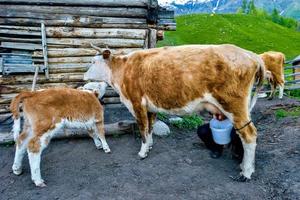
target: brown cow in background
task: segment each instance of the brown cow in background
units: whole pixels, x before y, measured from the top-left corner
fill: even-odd
[[[284,54],[280,52],[269,51],[262,54],[260,54],[260,55],[263,60],[265,64],[266,70],[266,77],[268,80],[271,86],[271,92],[269,98],[269,99],[273,99],[276,89],[276,87],[279,86],[279,96],[280,100],[283,96],[284,86],[285,79],[284,81],[284,68],[285,56]]]

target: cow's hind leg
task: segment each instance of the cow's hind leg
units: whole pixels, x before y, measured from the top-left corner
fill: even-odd
[[[149,150],[151,150],[153,145],[153,137],[152,139],[153,131],[153,125],[155,121],[156,117],[156,113],[152,113],[148,112],[148,118],[149,134],[148,138],[149,140]]]
[[[257,133],[256,128],[252,122],[247,118],[243,119],[237,119],[233,120],[235,121],[234,125],[238,132],[242,142],[244,150],[244,154],[242,163],[240,165],[242,172],[241,170],[240,176],[236,178],[236,180],[241,181],[245,181],[251,178],[251,175],[254,173],[255,169],[255,155],[256,145]]]
[[[149,126],[148,113],[146,107],[142,105],[138,104],[139,105],[134,105],[134,109],[135,115],[139,128],[142,140],[141,148],[138,154],[141,159],[142,157],[142,159],[147,157],[149,150]]]
[[[282,99],[283,98],[284,88],[284,84],[283,82],[280,86],[279,84],[279,99]]]

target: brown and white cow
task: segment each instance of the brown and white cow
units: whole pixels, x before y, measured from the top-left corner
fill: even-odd
[[[251,175],[254,171],[254,162],[257,132],[253,123],[251,122],[250,111],[256,100],[256,95],[250,107],[251,91],[254,82],[258,81],[256,92],[260,89],[264,78],[264,66],[263,62],[259,56],[251,52],[232,45],[186,45],[188,46],[167,47],[136,51],[128,55],[111,55],[111,51],[107,49],[101,52],[103,56],[96,56],[93,61],[93,64],[84,76],[85,80],[98,80],[105,81],[115,89],[120,95],[121,100],[126,106],[138,122],[142,138],[142,143],[139,155],[141,158],[145,158],[153,143],[152,136],[152,125],[157,112],[161,112],[180,115],[190,114],[206,108],[213,113],[222,113],[231,120],[238,131],[242,140],[245,151],[244,157],[241,166],[242,172],[237,180],[243,180],[250,179]],[[101,49],[92,45],[92,46],[100,51]]]
[[[103,115],[103,108],[96,97],[95,93],[89,91],[66,88],[54,88],[52,89],[47,89],[34,92],[23,91],[13,99],[11,103],[11,110],[14,120],[13,132],[16,143],[16,149],[14,161],[12,168],[14,174],[19,175],[22,173],[22,162],[26,149],[27,149],[31,172],[31,177],[36,186],[42,187],[46,186],[43,179],[41,178],[40,167],[41,154],[44,148],[46,148],[51,139],[60,128],[64,127],[83,128],[87,128],[91,137],[92,137],[97,148],[102,149],[107,153],[111,151],[105,139]],[[24,122],[23,129],[21,133],[21,123],[19,111],[19,104],[23,102],[22,109],[23,107]]]
[[[274,98],[275,91],[277,86],[279,86],[279,96],[280,100],[283,96],[284,86],[285,79],[284,78],[284,68],[285,56],[284,54],[280,52],[269,51],[262,54],[260,54],[260,55],[263,60],[265,64],[266,72],[266,77],[268,80],[271,86],[271,92],[269,98],[270,99]]]

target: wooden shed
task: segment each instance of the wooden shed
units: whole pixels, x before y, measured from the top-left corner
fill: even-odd
[[[83,84],[83,74],[91,63],[92,58],[97,52],[91,48],[90,43],[103,47],[107,46],[115,52],[123,52],[128,53],[139,49],[152,48],[156,46],[157,34],[164,30],[175,30],[174,12],[159,7],[157,0],[33,0],[0,0],[0,124],[10,116],[9,109],[9,103],[16,94],[23,90],[31,90],[34,74],[38,74],[37,78],[36,89],[60,86],[76,87]],[[119,96],[109,87],[103,99],[104,103],[115,106],[120,104]]]

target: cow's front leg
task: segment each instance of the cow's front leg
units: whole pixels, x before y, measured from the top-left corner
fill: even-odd
[[[147,155],[149,151],[149,144],[150,140],[149,131],[149,123],[148,119],[147,110],[145,106],[139,105],[135,105],[134,107],[135,115],[139,128],[142,140],[141,148],[138,154],[140,158],[144,158],[148,156]]]

